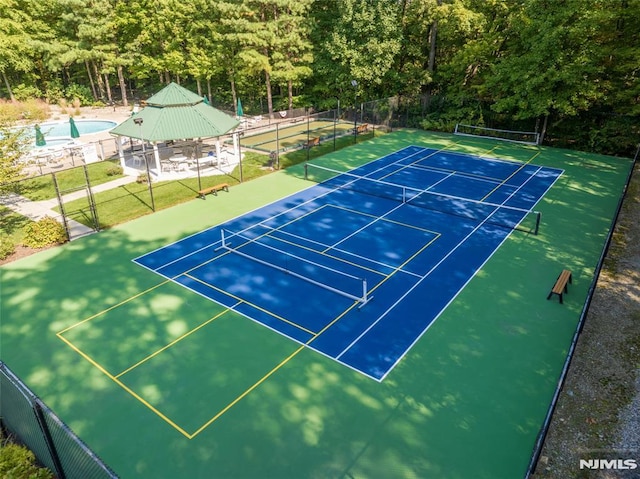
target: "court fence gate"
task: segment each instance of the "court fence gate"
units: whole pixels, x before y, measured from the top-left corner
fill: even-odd
[[[0,361],[0,428],[10,434],[32,451],[40,463],[52,471],[58,479],[118,479],[117,475],[83,442],[72,432],[70,428],[55,415],[9,368],[4,362]]]

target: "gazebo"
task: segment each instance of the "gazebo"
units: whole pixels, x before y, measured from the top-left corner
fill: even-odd
[[[139,139],[142,143],[149,142],[153,147],[153,153],[156,169],[160,177],[162,172],[160,155],[158,144],[162,142],[169,142],[192,139],[218,138],[234,129],[239,125],[239,121],[209,105],[202,97],[172,82],[147,100],[144,107],[121,124],[111,130],[111,134],[120,137]],[[126,167],[122,143],[118,141],[121,166]],[[234,134],[234,154],[239,155],[238,136]],[[216,140],[216,156],[220,156],[220,143]]]

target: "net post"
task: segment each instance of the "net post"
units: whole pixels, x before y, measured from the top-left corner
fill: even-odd
[[[536,214],[536,220],[535,224],[534,235],[538,235],[540,222],[541,220],[541,212],[535,212]]]
[[[363,297],[362,295],[363,302],[366,302],[367,300],[367,281],[365,277],[363,280]]]
[[[307,180],[308,180],[308,164],[309,163],[305,162],[304,167],[304,179]]]
[[[357,309],[360,309],[366,305],[372,298],[373,297],[368,297],[368,290],[366,277],[362,279],[362,284],[363,290],[362,297],[357,299],[357,300],[360,304]]]

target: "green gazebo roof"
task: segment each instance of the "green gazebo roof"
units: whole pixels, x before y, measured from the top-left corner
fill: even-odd
[[[111,130],[111,134],[118,136],[124,136],[141,139],[152,142],[184,139],[217,137],[225,134],[237,127],[240,123],[232,117],[205,103],[202,97],[174,83],[171,83],[148,99],[144,108],[130,118]],[[142,125],[134,123],[137,118],[142,118]]]

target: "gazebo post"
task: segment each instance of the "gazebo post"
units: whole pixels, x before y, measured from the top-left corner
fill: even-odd
[[[117,136],[116,139],[118,154],[120,165],[123,169],[123,172],[126,166],[125,162],[124,153],[121,141],[121,137]]]
[[[157,142],[153,142],[153,150],[156,168],[157,173],[158,177],[162,176],[161,163],[160,159],[158,146]]]
[[[215,145],[216,153],[216,167],[220,168],[220,157],[221,153],[220,142],[220,138],[218,137],[217,136]]]
[[[239,141],[240,143],[239,136],[239,135],[236,131],[235,133],[234,131],[233,136],[234,156],[237,156],[239,159]]]

